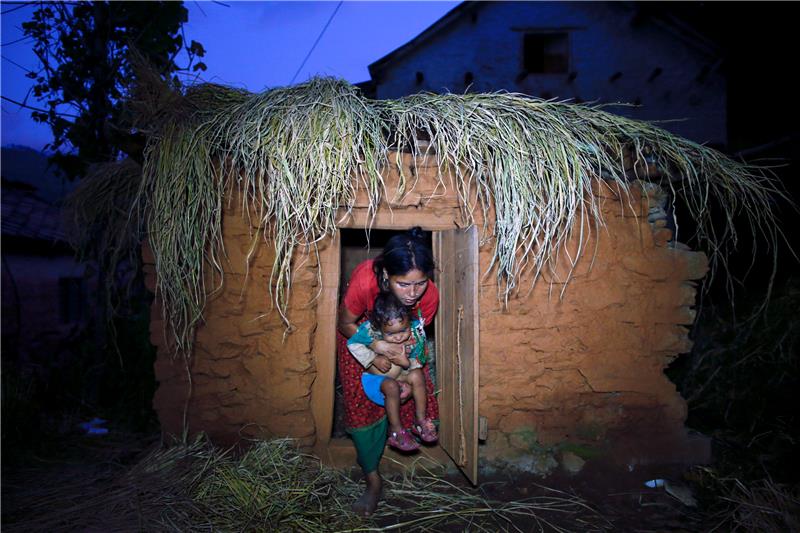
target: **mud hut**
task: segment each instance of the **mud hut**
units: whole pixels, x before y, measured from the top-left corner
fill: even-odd
[[[442,301],[432,333],[435,344],[435,373],[441,411],[440,446],[474,482],[480,461],[530,455],[545,447],[590,449],[628,463],[705,460],[707,444],[685,428],[686,404],[663,371],[676,356],[689,350],[698,284],[714,264],[724,264],[725,246],[737,238],[729,220],[742,211],[768,240],[775,237],[767,204],[776,187],[762,172],[653,126],[619,117],[596,107],[543,100],[512,94],[418,95],[392,101],[370,101],[347,83],[317,78],[306,84],[256,95],[205,84],[169,101],[169,108],[151,114],[142,178],[130,217],[147,228],[143,254],[148,285],[156,294],[152,309],[151,340],[158,348],[155,405],[164,433],[178,435],[203,431],[222,442],[246,438],[292,437],[324,457],[348,448],[335,421],[336,387],[335,336],[337,304],[351,267],[366,256],[380,251],[381,230],[401,230],[417,225],[430,232]],[[677,199],[697,224],[688,237],[707,254],[679,243],[670,209]],[[715,227],[710,207],[719,208],[726,223]]]

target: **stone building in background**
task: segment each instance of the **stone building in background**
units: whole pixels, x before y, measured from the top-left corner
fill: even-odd
[[[360,86],[375,99],[390,99],[426,91],[439,93],[488,92],[501,90],[579,103],[630,104],[611,108],[613,113],[641,120],[667,121],[663,125],[667,130],[700,143],[718,147],[727,146],[727,98],[726,81],[720,69],[723,57],[717,43],[705,37],[679,18],[634,2],[463,2],[409,42],[368,66],[372,79]]]

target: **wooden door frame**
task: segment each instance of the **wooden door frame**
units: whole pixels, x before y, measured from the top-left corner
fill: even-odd
[[[311,388],[311,409],[316,429],[316,441],[318,446],[324,446],[331,443],[335,389],[336,363],[336,326],[338,307],[341,247],[340,229],[363,229],[369,225],[370,215],[366,209],[354,209],[349,212],[341,212],[334,237],[327,237],[318,244],[321,285],[316,308],[316,328],[312,338],[313,346],[312,352],[317,373]],[[437,210],[411,209],[379,210],[372,220],[371,229],[397,231],[419,225],[424,231],[438,231],[456,229],[460,227],[457,222],[461,218],[458,209]]]

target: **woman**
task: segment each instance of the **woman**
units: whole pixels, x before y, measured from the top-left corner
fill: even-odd
[[[390,238],[379,257],[361,262],[353,271],[338,315],[337,355],[339,378],[343,388],[345,409],[345,423],[356,447],[358,462],[364,473],[366,481],[366,492],[354,505],[354,511],[369,516],[376,508],[381,496],[383,482],[377,468],[386,442],[388,425],[384,409],[367,398],[361,385],[362,367],[347,349],[347,339],[356,333],[359,323],[371,309],[379,292],[391,292],[404,304],[412,308],[415,317],[419,311],[425,324],[430,324],[438,308],[439,296],[437,288],[431,280],[434,267],[432,252],[425,242],[421,228],[416,227],[403,234]],[[377,355],[375,361],[397,363],[405,357],[405,345],[376,340],[369,346]],[[428,393],[427,418],[438,421],[438,409],[427,365],[424,369]],[[401,407],[400,416],[403,427],[410,427],[414,420],[414,405],[410,400]]]

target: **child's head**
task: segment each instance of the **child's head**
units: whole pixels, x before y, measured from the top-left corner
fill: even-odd
[[[403,304],[392,292],[388,293],[380,293],[376,298],[373,310],[370,316],[370,321],[375,328],[381,331],[384,341],[395,343],[403,343],[411,336],[411,313],[409,308]]]

